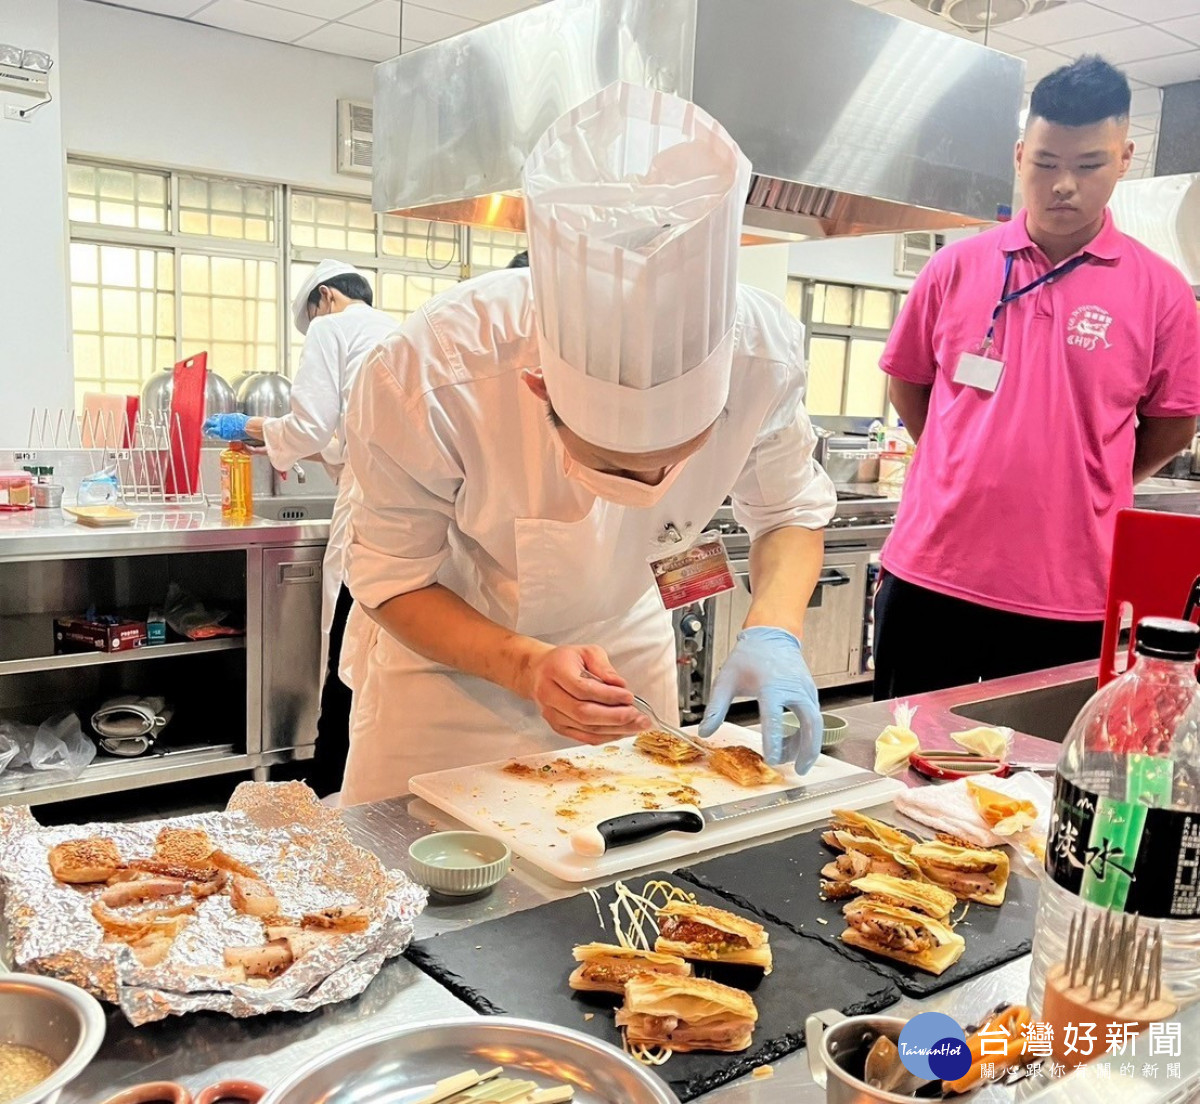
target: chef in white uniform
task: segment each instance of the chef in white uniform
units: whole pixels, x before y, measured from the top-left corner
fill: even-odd
[[[372,290],[362,273],[350,264],[329,259],[321,261],[296,293],[292,306],[294,324],[305,339],[292,383],[289,412],[275,419],[227,415],[208,420],[205,429],[213,436],[263,442],[273,468],[287,474],[300,459],[319,458],[338,488],[322,570],[321,669],[324,678],[316,753],[307,781],[322,797],[338,791],[347,752],[350,693],[337,677],[338,647],[353,599],[343,588],[343,562],[347,538],[349,474],[346,470],[345,411],[350,389],[366,356],[400,327],[396,318],[372,307]],[[330,656],[331,636],[335,645]]]
[[[341,802],[351,804],[403,794],[415,774],[627,735],[648,726],[631,699],[639,693],[665,718],[678,719],[676,660],[671,620],[654,585],[649,561],[694,542],[727,496],[751,537],[754,599],[747,625],[720,676],[701,735],[715,731],[734,695],[759,698],[768,757],[809,768],[821,743],[816,692],[802,656],[803,616],[820,572],[824,527],[836,507],[833,486],[813,459],[814,435],[804,408],[803,330],[775,297],[736,285],[737,252],[751,166],[719,124],[685,100],[617,83],[555,123],[532,152],[523,173],[530,268],[485,274],[431,300],[365,363],[351,398],[346,437],[355,477],[346,573],[355,599],[342,668],[354,690],[351,747]],[[799,739],[784,740],[781,721],[785,707],[802,719]]]

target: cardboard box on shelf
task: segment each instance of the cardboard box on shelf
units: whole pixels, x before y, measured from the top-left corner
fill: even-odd
[[[126,651],[145,646],[147,639],[147,623],[143,620],[120,619],[110,623],[106,621],[91,621],[84,618],[57,618],[54,622],[55,654],[99,651],[108,652]]]

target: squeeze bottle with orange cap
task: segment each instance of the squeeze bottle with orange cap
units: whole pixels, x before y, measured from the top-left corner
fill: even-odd
[[[220,453],[220,467],[222,510],[222,519],[239,523],[250,521],[253,515],[252,472],[251,458],[243,443],[235,441]]]

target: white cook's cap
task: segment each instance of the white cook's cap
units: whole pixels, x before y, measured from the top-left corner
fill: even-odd
[[[297,292],[292,305],[294,323],[299,332],[306,335],[309,328],[310,320],[307,313],[307,305],[308,299],[313,290],[333,277],[344,275],[362,275],[355,267],[348,263],[327,259],[320,262]]]
[[[736,306],[736,274],[743,208],[750,182],[750,163],[724,129],[695,104],[651,89],[618,81],[559,119],[541,138],[525,163],[523,180],[530,265],[543,375],[554,410],[572,431],[593,445],[630,453],[672,448],[697,436],[717,419],[728,397]]]

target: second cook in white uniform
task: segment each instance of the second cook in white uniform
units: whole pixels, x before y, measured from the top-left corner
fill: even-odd
[[[750,166],[723,129],[692,104],[638,87],[616,84],[554,124],[524,169],[530,267],[472,279],[430,301],[363,366],[350,406],[346,434],[354,477],[346,577],[356,600],[342,664],[355,695],[344,805],[403,794],[414,774],[620,736],[647,726],[631,701],[637,692],[667,718],[678,718],[674,635],[647,562],[696,539],[727,496],[750,535],[754,600],[746,628],[721,674],[702,734],[715,730],[735,693],[759,698],[768,756],[808,770],[821,744],[816,692],[802,657],[803,616],[821,567],[823,529],[836,507],[832,484],[813,459],[814,435],[804,408],[803,330],[776,298],[736,285],[737,252]],[[780,722],[785,707],[801,718],[801,738],[785,743]]]

